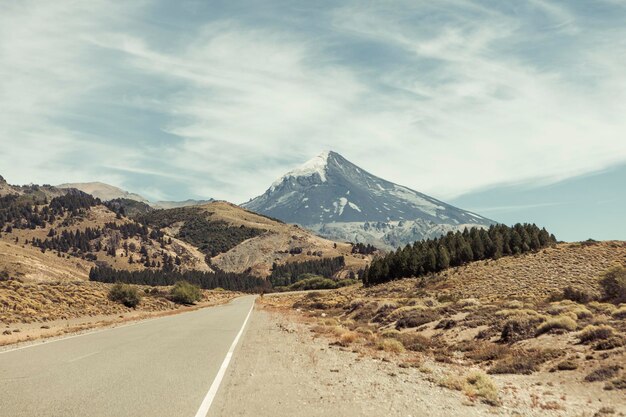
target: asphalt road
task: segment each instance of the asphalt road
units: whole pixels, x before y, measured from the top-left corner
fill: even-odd
[[[0,353],[0,416],[57,417],[89,416],[100,417],[148,416],[153,417],[194,417],[208,392],[235,338],[239,332],[254,302],[253,295],[236,299],[229,304],[136,323],[129,326],[116,328]]]

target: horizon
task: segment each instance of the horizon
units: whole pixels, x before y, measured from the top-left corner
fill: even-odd
[[[163,0],[116,4],[101,0],[88,3],[7,3],[0,5],[0,116],[0,171],[11,184],[103,182],[157,201],[211,198],[241,203],[263,193],[274,180],[328,147],[377,176],[495,220],[543,223],[570,239],[626,237],[618,208],[626,204],[626,195],[613,187],[626,182],[626,119],[626,76],[622,69],[626,63],[626,7],[610,0],[593,3],[538,0],[522,4],[502,4],[485,1],[457,1],[422,4],[400,1],[384,5],[284,3],[268,2],[264,8],[220,2],[204,4],[188,0],[173,5]]]

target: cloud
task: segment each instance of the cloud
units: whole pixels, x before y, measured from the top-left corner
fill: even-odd
[[[333,149],[375,174],[441,198],[449,198],[474,189],[514,182],[551,182],[596,170],[626,160],[625,132],[626,86],[626,29],[619,23],[626,11],[606,1],[600,14],[592,15],[569,4],[545,0],[513,5],[454,0],[427,3],[401,2],[390,4],[346,2],[336,9],[269,6],[265,9],[216,7],[168,10],[166,1],[137,2],[56,2],[35,7],[30,2],[2,4],[0,13],[0,172],[14,182],[52,182],[99,180],[159,198],[215,197],[240,202],[260,193],[280,174],[325,149]]]

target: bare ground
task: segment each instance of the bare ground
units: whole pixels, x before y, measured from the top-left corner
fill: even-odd
[[[593,416],[601,409],[618,416],[626,414],[626,403],[617,403],[601,390],[571,391],[557,375],[548,379],[513,376],[499,376],[495,379],[502,405],[491,406],[460,392],[443,388],[436,382],[451,371],[450,367],[427,360],[408,367],[396,357],[382,353],[375,357],[330,344],[328,339],[316,337],[294,314],[273,312],[257,307],[252,317],[244,338],[209,415],[214,416],[336,416],[475,416],[492,415],[515,416]]]

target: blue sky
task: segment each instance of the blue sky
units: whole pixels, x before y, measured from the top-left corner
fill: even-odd
[[[379,176],[507,222],[536,218],[555,225],[566,218],[586,222],[589,232],[573,238],[587,238],[597,225],[603,236],[625,237],[608,226],[617,219],[604,206],[583,205],[594,213],[582,221],[570,203],[586,193],[587,177],[604,179],[592,185],[624,202],[626,147],[626,3],[620,0],[511,2],[446,0],[361,2],[140,0],[131,2],[94,0],[44,2],[7,0],[0,3],[0,173],[12,183],[55,183],[99,180],[155,199],[220,198],[239,203],[263,192],[280,174],[325,149],[332,149]],[[538,206],[554,184],[564,184],[553,201],[562,205]],[[520,206],[514,211],[502,211],[504,206]],[[521,188],[524,198],[513,197]]]

